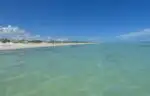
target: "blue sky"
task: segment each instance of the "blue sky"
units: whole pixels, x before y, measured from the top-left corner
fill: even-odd
[[[143,30],[150,27],[150,1],[148,0],[0,0],[0,25],[11,25],[18,26],[34,34],[40,34],[44,36],[50,35],[51,36],[97,36],[103,38],[101,39],[106,39],[110,40],[115,37],[123,34],[127,34],[130,32],[134,32],[138,31]]]

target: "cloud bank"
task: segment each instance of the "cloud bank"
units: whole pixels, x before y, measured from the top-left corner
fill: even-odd
[[[116,37],[122,40],[142,40],[149,39],[150,37],[150,29],[144,29],[144,30],[137,32],[132,32],[118,36]]]
[[[49,36],[45,37],[44,37],[40,35],[34,35],[30,33],[29,33],[26,31],[18,27],[14,27],[14,26],[9,25],[5,27],[1,26],[0,27],[0,38],[8,38],[20,40],[22,39],[33,40],[37,39],[40,40],[49,40],[53,39],[59,41],[66,41],[69,39],[67,38],[59,38],[61,37],[57,38],[53,38]]]
[[[25,34],[25,30],[23,30],[18,27],[13,27],[10,25],[7,26],[9,27],[4,27],[0,26],[0,35],[4,34],[8,34],[6,35],[11,34]]]

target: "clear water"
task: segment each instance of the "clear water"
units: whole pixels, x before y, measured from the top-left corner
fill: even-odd
[[[89,45],[76,46],[72,47],[72,46],[44,48],[28,49],[12,51],[6,51],[0,52],[0,96],[150,96],[150,45],[138,44],[117,44],[111,44]]]

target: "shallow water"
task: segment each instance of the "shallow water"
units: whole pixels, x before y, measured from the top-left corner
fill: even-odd
[[[91,45],[72,46],[44,48],[28,49],[12,51],[6,51],[0,52],[0,96],[150,96],[150,74],[149,76],[150,70],[150,46],[142,44],[126,44],[113,43],[109,44]]]

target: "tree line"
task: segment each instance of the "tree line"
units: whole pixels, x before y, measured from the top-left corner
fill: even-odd
[[[2,38],[1,37],[0,42],[5,43],[10,43],[8,42],[17,43],[40,43],[44,42],[49,43],[90,43],[87,41],[76,41],[78,40],[70,41],[63,41],[51,40],[47,41],[37,40],[14,40],[6,38]]]

